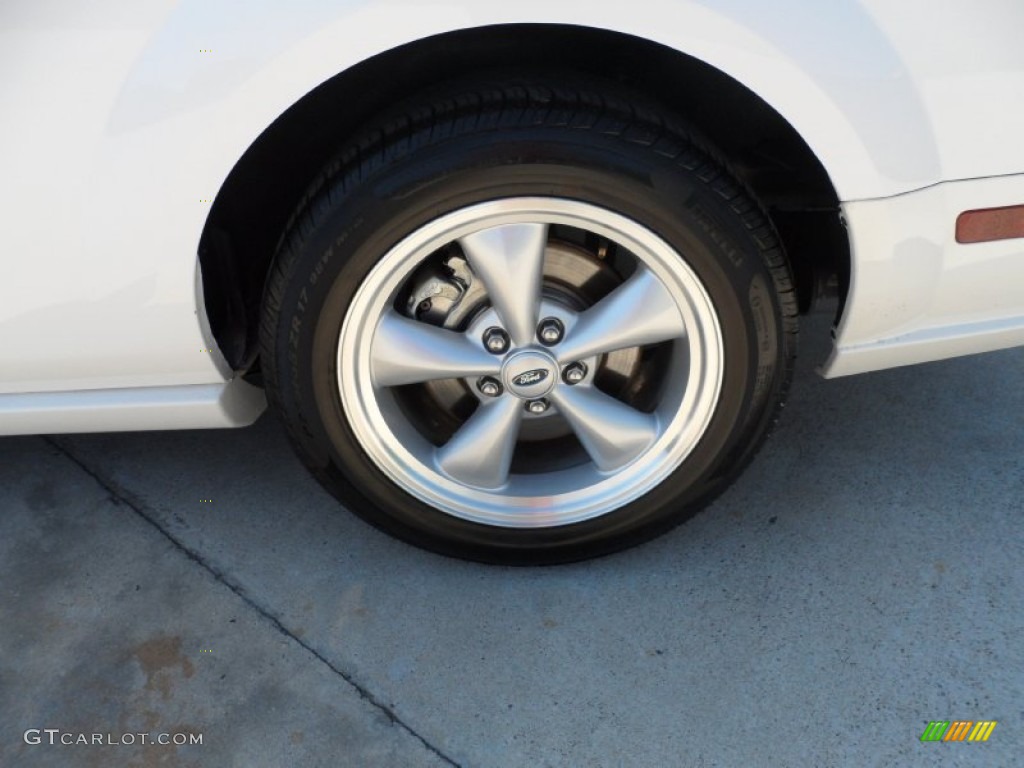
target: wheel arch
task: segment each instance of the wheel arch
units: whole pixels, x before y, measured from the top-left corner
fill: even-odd
[[[568,25],[511,24],[466,29],[432,36],[374,55],[328,79],[290,106],[250,144],[231,170],[215,198],[201,235],[199,254],[205,308],[215,340],[234,370],[249,370],[256,359],[259,316],[263,286],[276,246],[296,205],[325,162],[359,127],[389,106],[436,82],[490,69],[507,69],[528,60],[532,69],[570,70],[613,79],[664,104],[688,120],[726,155],[733,169],[766,207],[782,237],[793,267],[802,309],[807,310],[818,296],[833,290],[843,293],[850,260],[849,244],[840,220],[836,187],[819,158],[798,131],[773,106],[728,74],[694,57],[651,40],[613,31]]]

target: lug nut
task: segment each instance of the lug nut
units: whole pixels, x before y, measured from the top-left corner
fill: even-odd
[[[550,408],[548,401],[542,398],[540,399],[531,401],[527,403],[526,408],[531,414],[538,415],[545,413]]]
[[[491,377],[482,377],[477,383],[477,387],[482,394],[489,397],[497,397],[501,395],[503,391],[503,387],[499,381]]]
[[[537,329],[537,335],[542,344],[549,346],[555,345],[561,341],[564,333],[564,327],[560,320],[552,316],[541,321]]]
[[[567,366],[563,372],[563,380],[570,385],[576,385],[583,381],[587,374],[588,370],[585,364],[577,362]]]
[[[494,354],[503,354],[509,349],[510,341],[508,334],[500,328],[496,327],[491,327],[484,332],[483,339],[484,344],[487,350]]]

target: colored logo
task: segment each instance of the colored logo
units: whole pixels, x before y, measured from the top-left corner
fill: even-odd
[[[541,369],[530,370],[517,376],[513,380],[513,385],[519,387],[526,387],[544,381],[549,375],[548,371]]]
[[[988,740],[997,724],[997,721],[931,721],[919,739],[923,742],[934,742],[938,741],[951,742],[984,742]]]

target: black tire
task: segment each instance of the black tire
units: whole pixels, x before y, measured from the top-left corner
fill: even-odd
[[[611,84],[564,78],[505,78],[499,81],[452,86],[405,105],[350,144],[326,170],[299,207],[278,252],[266,287],[261,331],[262,361],[269,401],[283,419],[298,454],[317,479],[347,507],[373,525],[412,544],[450,556],[505,564],[544,564],[579,560],[625,548],[659,535],[692,515],[728,485],[753,457],[778,416],[791,377],[796,339],[796,303],[785,255],[765,214],[712,150],[680,121]],[[725,366],[720,396],[703,436],[679,467],[645,495],[596,518],[565,525],[524,529],[481,524],[438,510],[397,486],[366,453],[345,413],[337,383],[336,351],[342,322],[356,292],[374,266],[403,237],[441,215],[477,202],[528,195],[587,201],[640,222],[681,252],[710,295],[722,332]]]

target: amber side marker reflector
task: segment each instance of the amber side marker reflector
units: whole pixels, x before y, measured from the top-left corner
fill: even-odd
[[[1006,207],[965,211],[958,216],[956,226],[956,239],[958,243],[967,244],[1018,238],[1024,238],[1024,204]]]

